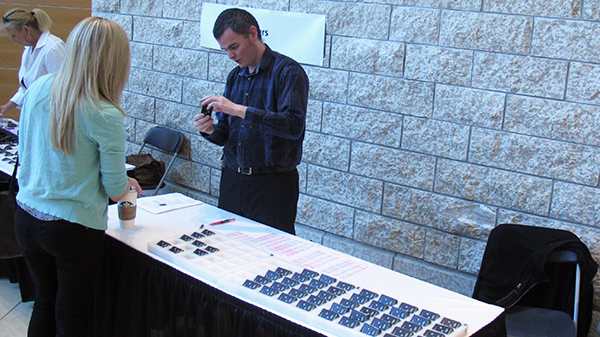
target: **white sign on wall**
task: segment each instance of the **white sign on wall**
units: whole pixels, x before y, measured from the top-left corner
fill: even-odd
[[[323,65],[326,15],[300,13],[239,7],[251,13],[256,19],[262,34],[262,40],[273,50],[290,57],[300,63],[321,66]],[[210,3],[203,3],[201,18],[201,46],[214,49],[221,49],[212,32],[215,20],[223,10],[233,7],[232,6]]]

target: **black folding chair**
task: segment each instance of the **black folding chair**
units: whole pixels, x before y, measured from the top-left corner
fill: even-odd
[[[165,171],[157,185],[145,186],[140,186],[145,190],[155,190],[152,195],[156,195],[161,187],[162,189],[165,185],[164,181],[174,161],[182,147],[184,142],[184,137],[183,133],[160,126],[155,126],[147,132],[139,152],[141,154],[147,144],[172,156],[168,164],[165,169]]]

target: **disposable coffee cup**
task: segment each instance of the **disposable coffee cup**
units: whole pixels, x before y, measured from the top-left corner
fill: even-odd
[[[126,196],[118,202],[118,215],[120,223],[121,228],[130,230],[135,228],[135,222],[137,203],[137,190],[132,186],[129,190]]]

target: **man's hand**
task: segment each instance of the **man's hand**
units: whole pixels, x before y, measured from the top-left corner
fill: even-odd
[[[193,120],[193,127],[198,131],[209,135],[213,133],[214,132],[213,119],[209,116],[201,113],[194,116],[192,122]]]
[[[242,105],[236,104],[232,102],[226,98],[222,96],[214,96],[210,95],[210,96],[203,97],[200,101],[201,105],[208,105],[207,108],[211,108],[212,106],[214,112],[222,112],[229,115],[236,116],[241,118],[245,118],[246,112],[247,107]]]

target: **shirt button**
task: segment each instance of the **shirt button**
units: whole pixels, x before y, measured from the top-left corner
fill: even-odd
[[[245,96],[248,96],[250,94],[247,92],[246,91]]]

